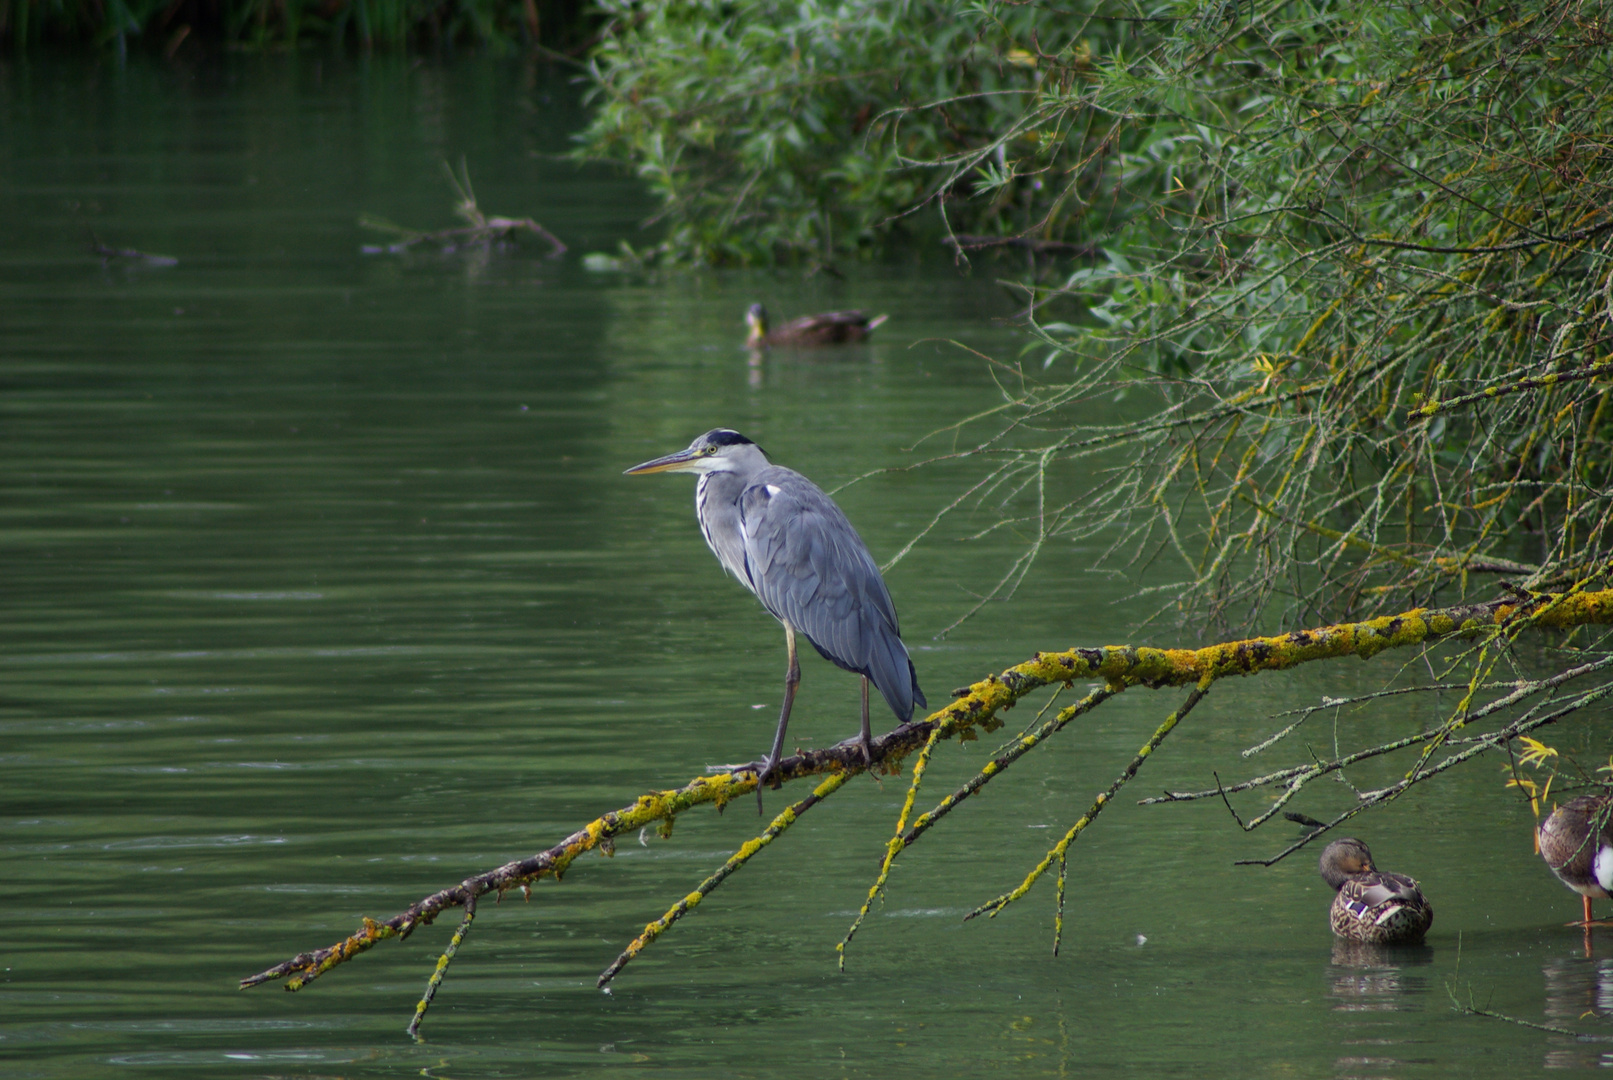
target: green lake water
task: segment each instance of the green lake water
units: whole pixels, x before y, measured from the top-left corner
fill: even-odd
[[[484,905],[416,1044],[402,1032],[455,918],[378,947],[295,995],[236,981],[475,873],[544,848],[602,812],[765,749],[782,686],[783,634],[704,549],[687,477],[623,478],[621,469],[729,425],[829,488],[949,445],[921,438],[1001,400],[986,355],[1019,359],[1005,268],[903,258],[806,279],[800,271],[591,275],[580,256],[634,240],[653,207],[631,177],[560,160],[584,113],[566,73],[514,62],[300,58],[178,65],[3,61],[0,70],[0,841],[0,1077],[1009,1076],[1502,1077],[1613,1064],[1613,1047],[1457,1013],[1450,994],[1523,1019],[1593,1030],[1613,1003],[1613,931],[1599,931],[1590,952],[1566,922],[1579,908],[1530,850],[1530,817],[1487,758],[1354,823],[1384,866],[1420,877],[1437,911],[1427,949],[1365,959],[1334,949],[1312,851],[1268,869],[1231,864],[1277,851],[1296,835],[1286,824],[1244,835],[1217,802],[1139,808],[1134,798],[1307,760],[1298,742],[1243,760],[1284,709],[1383,686],[1394,658],[1220,685],[1073,851],[1062,955],[1051,956],[1052,881],[992,921],[961,915],[1018,882],[1181,698],[1142,690],[1121,696],[1021,763],[906,854],[839,973],[834,950],[872,879],[906,784],[862,777],[816,809],[600,992],[594,978],[635,934],[758,830],[751,802],[685,815],[669,840],[623,838],[613,860],[590,855],[522,900]],[[1098,547],[1054,546],[1014,599],[937,638],[1006,568],[1017,539],[959,540],[990,522],[990,507],[965,511],[888,575],[930,703],[1039,649],[1114,643],[1198,644],[1167,628],[1134,636],[1130,585],[1090,571]],[[464,158],[485,211],[539,219],[572,249],[366,255],[363,213],[430,229],[454,224],[441,162]],[[837,496],[880,560],[895,554],[972,475],[948,466],[874,476]],[[855,305],[892,316],[869,347],[746,361],[741,315],[757,299],[782,316]],[[855,732],[856,681],[809,656],[791,745],[823,745]],[[1038,698],[999,735],[940,748],[921,806],[952,790],[1041,705]],[[1389,738],[1437,719],[1442,702],[1405,699],[1345,719],[1352,739]],[[1322,818],[1349,805],[1350,789],[1327,781],[1295,805]],[[88,237],[173,258],[175,265],[91,255]],[[1597,738],[1579,725],[1553,737],[1598,759]],[[1306,737],[1331,752],[1328,718]]]

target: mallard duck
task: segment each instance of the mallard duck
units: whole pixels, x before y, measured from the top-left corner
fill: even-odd
[[[1331,906],[1330,921],[1333,932],[1340,938],[1376,944],[1412,944],[1422,940],[1432,921],[1433,910],[1413,878],[1377,870],[1367,845],[1358,839],[1346,838],[1332,842],[1323,850],[1319,862],[1320,875],[1337,893]]]
[[[775,329],[770,329],[764,306],[758,303],[750,306],[745,317],[749,330],[747,346],[753,349],[777,346],[813,347],[860,342],[887,319],[886,315],[871,317],[861,310],[836,311],[797,318]]]
[[[1613,892],[1613,795],[1577,796],[1557,807],[1538,828],[1537,837],[1540,853],[1555,875],[1568,887],[1581,895],[1583,903],[1583,925],[1591,925],[1591,898],[1608,898]]]

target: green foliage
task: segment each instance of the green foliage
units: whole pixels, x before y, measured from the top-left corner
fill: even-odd
[[[370,47],[397,47],[461,42],[500,48],[536,43],[554,47],[576,46],[593,22],[584,0],[218,0],[0,0],[0,41],[19,49],[53,41],[125,48],[134,40],[172,52],[190,35],[253,48],[293,46],[312,39]]]
[[[1115,117],[1114,202],[1134,207],[1102,241],[1105,257],[1050,284],[1027,283],[1037,326],[1036,359],[1005,411],[1011,425],[983,436],[1001,490],[1035,490],[1038,504],[1015,519],[1031,531],[1031,554],[1050,538],[1123,537],[1111,553],[1130,566],[1176,567],[1167,609],[1239,623],[1281,598],[1295,619],[1427,602],[1445,588],[1467,589],[1471,574],[1504,574],[1538,588],[1604,581],[1613,555],[1613,457],[1605,433],[1613,329],[1613,11],[1573,0],[1442,6],[1304,0],[1269,9],[1170,7],[1183,17],[1139,54],[1098,58],[1099,77],[1069,109]],[[1093,424],[1094,409],[1128,384],[1154,415],[1135,425]],[[1105,455],[1115,469],[1092,485],[1093,455]],[[1041,493],[1076,486],[1074,497],[1049,504]]]
[[[669,234],[663,250],[672,257],[712,261],[756,261],[795,253],[820,258],[871,243],[899,226],[939,235],[945,226],[962,232],[1061,238],[1077,219],[1084,197],[1101,186],[1101,161],[1085,151],[1106,119],[1069,112],[1097,34],[1111,50],[1130,40],[1127,22],[1095,28],[1084,18],[1051,18],[1038,6],[945,0],[875,0],[866,4],[828,0],[602,0],[610,22],[593,57],[597,112],[583,139],[584,156],[628,162],[664,201]]]

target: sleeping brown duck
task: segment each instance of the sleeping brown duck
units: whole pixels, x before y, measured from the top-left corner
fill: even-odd
[[[1416,881],[1404,875],[1376,870],[1368,847],[1356,838],[1344,838],[1331,843],[1323,850],[1319,863],[1320,876],[1337,892],[1330,910],[1330,926],[1339,938],[1376,944],[1400,945],[1420,942],[1431,925],[1433,914]]]

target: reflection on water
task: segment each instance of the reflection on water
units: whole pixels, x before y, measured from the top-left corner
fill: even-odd
[[[1426,945],[1408,946],[1390,946],[1336,939],[1331,952],[1330,989],[1334,1010],[1348,1012],[1405,1011],[1423,1006],[1417,999],[1428,992],[1427,973],[1410,974],[1411,970],[1428,967],[1434,960],[1434,950]]]
[[[1572,1030],[1584,1030],[1613,1016],[1613,957],[1594,957],[1591,933],[1587,927],[1583,953],[1578,956],[1565,956],[1548,961],[1542,969],[1545,1000],[1544,1013],[1548,1023]],[[1613,1050],[1605,1045],[1605,1036],[1598,1040],[1600,1046],[1585,1040],[1570,1040],[1566,1035],[1549,1035],[1544,1064],[1550,1068],[1572,1068],[1613,1067]]]
[[[1427,971],[1434,961],[1434,950],[1427,945],[1391,946],[1337,939],[1332,946],[1328,996],[1336,1013],[1371,1014],[1418,1012],[1426,1008],[1429,979]],[[1422,1042],[1406,1035],[1386,1035],[1384,1025],[1364,1017],[1361,1022],[1341,1031],[1342,1051],[1336,1061],[1337,1076],[1353,1078],[1402,1076],[1407,1062],[1395,1051]]]

